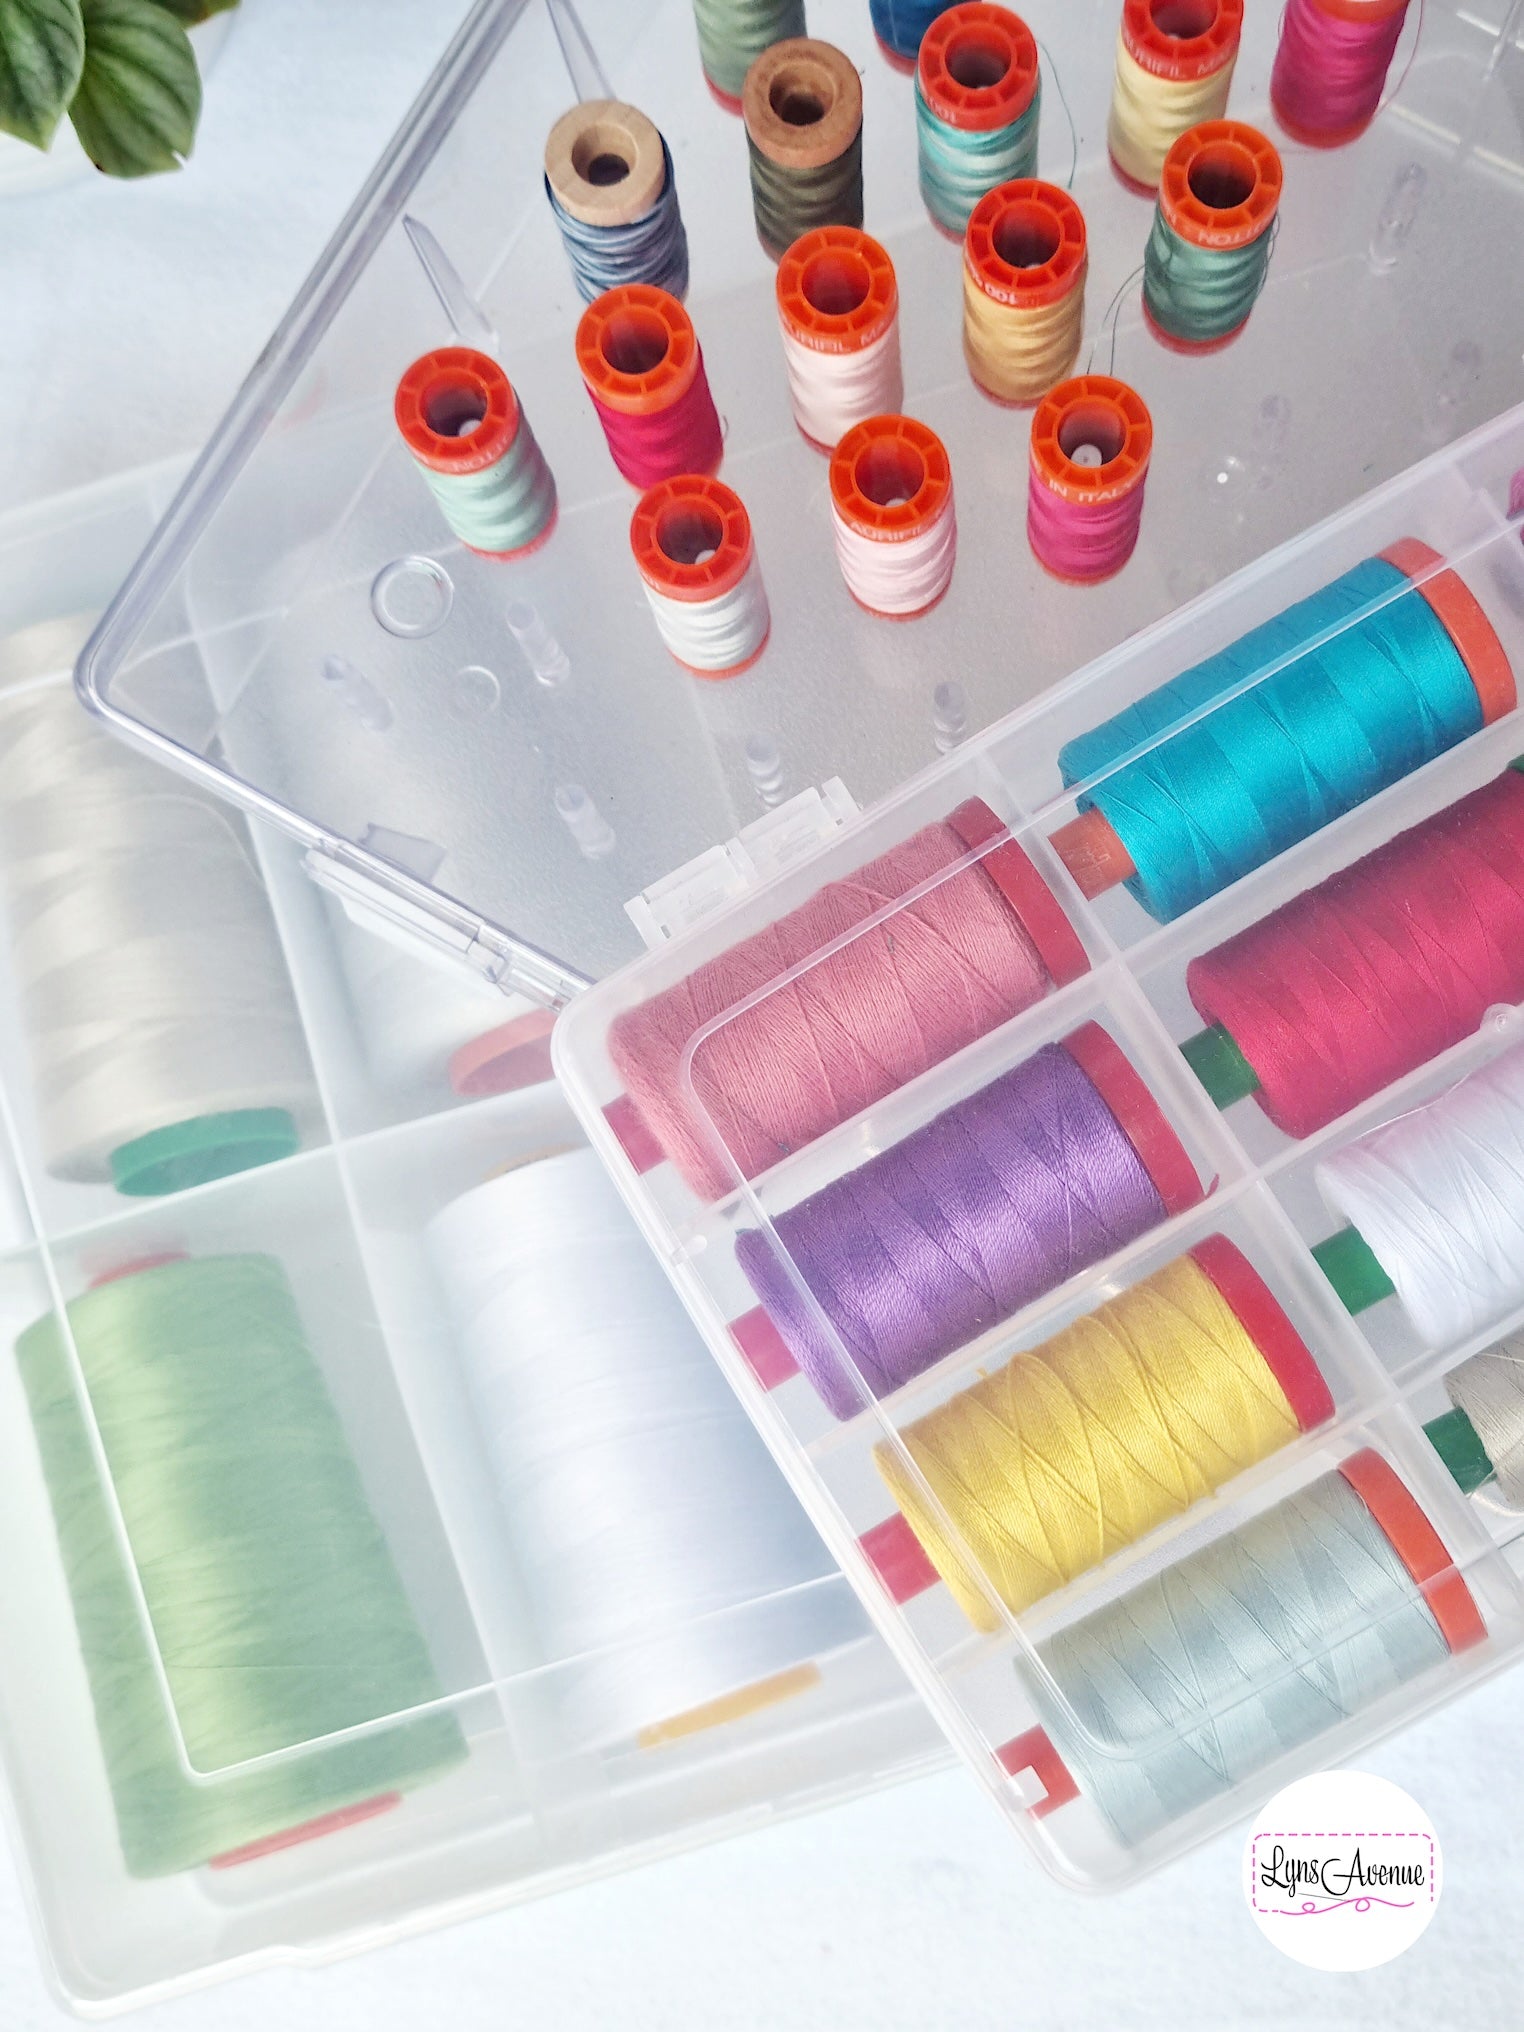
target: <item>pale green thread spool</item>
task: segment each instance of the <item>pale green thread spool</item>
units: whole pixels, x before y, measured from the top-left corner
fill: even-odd
[[[702,67],[712,90],[734,110],[738,110],[746,73],[754,59],[775,42],[806,35],[804,0],[693,0]]]
[[[278,1263],[264,1256],[236,1256],[165,1263],[102,1285],[69,1304],[69,1324],[174,1707],[171,1720],[96,1459],[65,1336],[53,1314],[28,1327],[17,1343],[129,1873],[145,1878],[185,1870],[436,1775],[465,1756],[464,1737],[449,1711],[414,1712],[440,1700],[442,1692]],[[395,1724],[325,1746],[319,1739],[392,1716]],[[304,1753],[246,1771],[234,1767],[308,1743]]]
[[[516,394],[498,362],[472,348],[440,348],[414,362],[400,380],[394,402],[397,427],[455,536],[470,549],[498,559],[520,555],[542,543],[553,530],[557,505],[555,482]]]

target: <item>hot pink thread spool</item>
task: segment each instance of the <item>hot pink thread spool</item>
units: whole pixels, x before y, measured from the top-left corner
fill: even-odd
[[[628,482],[642,489],[682,474],[713,475],[723,458],[722,434],[692,322],[676,298],[652,284],[630,284],[606,291],[585,310],[576,332],[577,361],[617,466]]]
[[[1123,382],[1108,376],[1086,375],[1062,383],[1045,397],[1035,412],[1031,434],[1028,533],[1034,556],[1055,577],[1090,584],[1111,576],[1125,565],[1137,544],[1152,440],[1151,416],[1140,396]]]
[[[1287,0],[1271,80],[1271,103],[1280,126],[1297,141],[1315,147],[1338,147],[1358,137],[1375,117],[1405,21],[1408,0]]]

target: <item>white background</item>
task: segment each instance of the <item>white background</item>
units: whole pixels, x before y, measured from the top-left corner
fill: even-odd
[[[1412,1791],[1434,1819],[1444,1849],[1446,1892],[1435,1923],[1407,1957],[1367,1976],[1320,1976],[1288,1964],[1256,1932],[1241,1899],[1236,1835],[1126,1897],[1087,1901],[1049,1885],[962,1776],[948,1775],[335,1968],[250,1979],[144,2015],[136,2024],[185,2032],[469,2032],[524,2027],[546,2032],[634,2032],[821,2027],[823,2032],[1163,2027],[1188,2032],[1264,2026],[1515,2031],[1524,2020],[1522,1683],[1512,1675],[1435,1717],[1368,1762]],[[213,78],[195,164],[185,174],[125,188],[90,180],[49,194],[0,200],[0,506],[11,507],[195,445],[208,433],[457,22],[457,0],[249,0]],[[43,1988],[15,1873],[0,1851],[0,2032],[36,2032],[70,2023]]]

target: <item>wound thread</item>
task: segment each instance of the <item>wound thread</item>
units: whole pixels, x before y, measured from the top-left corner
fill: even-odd
[[[1037,172],[1041,90],[1037,43],[1026,23],[1011,10],[979,0],[966,0],[939,15],[921,41],[916,72],[915,99],[920,187],[931,217],[944,231],[962,238],[974,207],[988,191],[1009,180],[1034,178]]]
[[[1145,317],[1156,337],[1178,350],[1199,351],[1224,346],[1245,324],[1267,280],[1283,174],[1279,156],[1265,137],[1244,123],[1217,119],[1192,128],[1172,145],[1163,165],[1154,220],[1144,257],[1143,302]]]
[[[552,128],[545,150],[545,188],[580,296],[589,304],[606,290],[628,283],[650,283],[681,299],[686,293],[689,275],[687,239],[681,216],[671,155],[664,138],[644,114],[621,101],[587,101],[569,110]]]
[[[631,284],[605,292],[585,310],[576,331],[576,358],[617,468],[631,484],[643,490],[680,475],[713,475],[723,457],[723,437],[692,322],[672,294],[647,284]]]
[[[908,70],[914,65],[923,39],[944,9],[938,0],[869,0],[869,12],[874,33],[885,53],[896,62],[896,67]]]
[[[632,517],[630,542],[645,593],[663,640],[675,658],[699,676],[732,676],[754,661],[766,641],[771,619],[747,513],[737,494],[716,479],[684,475],[645,492]]]
[[[1076,202],[1058,187],[1031,178],[1002,184],[979,201],[969,218],[964,253],[964,353],[974,382],[996,400],[1017,405],[1034,403],[1070,374],[1079,352],[1088,257],[1084,219]]]
[[[863,217],[861,80],[841,50],[812,38],[801,37],[773,45],[757,58],[747,75],[743,97],[753,208],[758,235],[766,251],[777,261],[803,234],[824,226],[862,227]]]
[[[1405,24],[1408,0],[1332,0],[1332,4],[1319,4],[1319,0],[1289,0],[1281,17],[1280,36],[1271,77],[1271,103],[1278,122],[1294,139],[1308,146],[1333,147],[1345,144],[1363,132],[1378,112],[1387,75]]]
[[[730,110],[740,113],[745,79],[750,66],[761,53],[776,42],[805,36],[806,26],[804,0],[693,0],[702,67],[713,94]]]
[[[924,424],[903,415],[879,415],[851,428],[836,447],[829,475],[835,550],[844,580],[853,597],[869,611],[898,619],[913,618],[936,604],[950,585],[956,556],[956,515],[950,461],[940,439]]]
[[[1515,1334],[1462,1363],[1444,1379],[1453,1406],[1470,1423],[1505,1499],[1515,1505],[1524,1504],[1524,1341]]]
[[[1034,416],[1029,451],[1028,537],[1035,557],[1053,575],[1077,583],[1094,583],[1116,574],[1130,559],[1139,536],[1153,432],[1151,414],[1137,392],[1113,377],[1089,375],[1063,382],[1042,399]]]
[[[1107,139],[1112,162],[1126,180],[1147,191],[1157,187],[1168,151],[1181,135],[1204,121],[1220,119],[1225,112],[1241,34],[1243,0],[1125,0],[1119,30]]]
[[[825,226],[804,234],[787,250],[778,268],[776,288],[781,338],[794,417],[803,434],[820,448],[830,451],[855,424],[873,416],[898,412],[902,399],[898,288],[892,261],[878,242],[855,227]]]
[[[399,381],[394,409],[398,430],[453,533],[470,549],[499,559],[521,555],[548,538],[555,521],[557,501],[554,481],[513,388],[498,362],[472,348],[441,348],[416,360]]]

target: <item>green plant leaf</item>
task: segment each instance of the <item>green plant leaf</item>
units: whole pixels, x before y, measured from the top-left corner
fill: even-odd
[[[39,147],[46,148],[79,82],[84,60],[85,41],[79,0],[0,0],[0,128]]]
[[[188,27],[198,25],[216,14],[233,10],[240,4],[240,0],[157,0],[157,4],[161,5]]]
[[[157,0],[81,0],[85,32],[85,63],[69,115],[84,149],[99,169],[115,177],[135,177],[175,169],[191,151],[200,109],[201,87],[194,54],[183,25]]]

